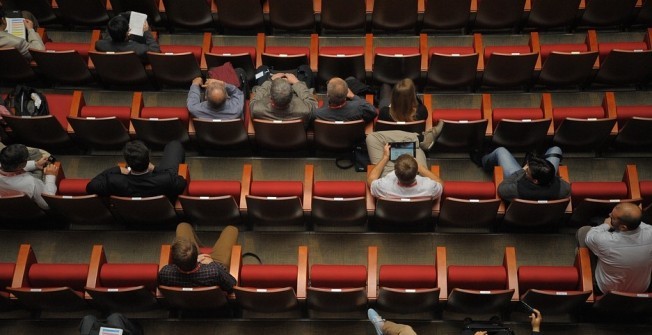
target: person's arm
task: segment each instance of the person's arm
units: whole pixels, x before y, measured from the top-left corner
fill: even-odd
[[[390,145],[385,143],[382,159],[377,163],[369,174],[367,180],[368,185],[371,187],[372,183],[380,178],[385,166],[389,162],[390,154]]]
[[[293,90],[301,102],[305,105],[307,110],[311,113],[317,108],[318,104],[317,100],[310,89],[306,85],[304,82],[300,81],[292,74],[285,74],[286,78],[291,85]]]
[[[198,108],[201,102],[201,91],[200,87],[202,84],[202,77],[198,77],[193,80],[191,86],[190,86],[187,98],[187,108],[190,113],[194,116],[198,112]]]
[[[88,194],[96,194],[100,196],[110,196],[109,176],[113,174],[128,174],[128,169],[123,169],[119,166],[115,166],[105,170],[92,179],[87,185],[86,190]]]
[[[252,117],[256,117],[256,115],[263,112],[267,109],[266,105],[269,101],[271,86],[271,80],[266,80],[263,84],[259,86],[255,86],[252,91],[253,96],[250,100],[250,109]]]
[[[144,31],[145,43],[147,46],[147,51],[158,52],[160,53],[161,51],[158,41],[156,40],[150,31]]]
[[[354,95],[351,100],[359,103],[359,107],[358,108],[361,113],[362,119],[366,122],[370,122],[377,116],[376,109],[376,108],[364,99],[360,97]]]
[[[585,242],[587,246],[595,255],[599,257],[603,255],[602,248],[603,243],[602,242],[603,239],[611,234],[610,229],[612,229],[611,220],[608,216],[601,225],[591,228],[587,233]]]
[[[43,156],[37,161],[33,160],[27,161],[24,171],[30,172],[33,171],[38,170],[42,170],[47,166],[48,158],[48,157]]]
[[[45,182],[43,182],[37,179],[35,183],[35,187],[33,195],[34,200],[40,208],[45,209],[49,209],[48,205],[43,198],[42,194],[52,195],[56,194],[57,188],[56,183],[56,179],[58,172],[58,166],[52,164],[44,168]]]
[[[514,199],[514,198],[518,198],[518,191],[517,184],[518,180],[522,178],[525,174],[525,170],[520,170],[507,177],[498,185],[498,194],[502,200],[510,201]]]
[[[229,293],[233,291],[233,287],[235,286],[237,282],[236,280],[228,271],[223,265],[216,262],[216,263],[218,270],[218,284],[223,291],[229,292]]]
[[[420,164],[418,164],[418,173],[422,176],[431,179],[436,182],[440,184],[443,184],[443,180],[433,173],[426,167]]]
[[[239,89],[235,86],[231,84],[225,83],[225,87],[228,95],[229,95],[230,104],[232,108],[239,112],[240,117],[242,115],[244,104],[244,93]]]
[[[542,320],[541,312],[536,309],[533,309],[533,313],[530,315],[532,328],[532,334],[540,334],[540,327]]]
[[[45,50],[45,47],[43,42],[39,34],[34,30],[34,26],[32,21],[28,19],[24,19],[24,23],[27,30],[27,39],[26,41],[28,45],[28,48],[39,50]]]

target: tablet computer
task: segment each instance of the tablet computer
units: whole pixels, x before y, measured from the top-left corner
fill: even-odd
[[[390,142],[390,161],[394,161],[400,156],[404,154],[408,154],[415,158],[416,154],[416,142]]]

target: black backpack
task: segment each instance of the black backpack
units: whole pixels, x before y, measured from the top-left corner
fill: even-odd
[[[17,85],[13,91],[8,94],[5,100],[5,104],[8,108],[13,107],[15,111],[15,116],[38,116],[49,115],[49,107],[45,95],[31,87],[22,85]]]

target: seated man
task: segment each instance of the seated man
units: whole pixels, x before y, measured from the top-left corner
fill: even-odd
[[[633,293],[640,293],[647,292],[651,282],[652,264],[652,226],[641,222],[642,214],[640,207],[632,203],[621,203],[614,207],[609,217],[605,219],[603,224],[595,227],[585,226],[577,230],[578,246],[583,247],[588,247],[598,259],[595,271],[595,280],[600,291],[604,293],[612,291],[619,291]]]
[[[171,264],[166,265],[160,270],[158,278],[160,285],[184,287],[218,286],[226,292],[232,292],[236,280],[229,272],[229,266],[232,247],[236,244],[238,236],[238,229],[233,226],[227,226],[222,232],[213,247],[211,254],[197,254],[200,247],[199,241],[191,225],[187,223],[181,223],[177,226],[175,239],[171,246]]]
[[[21,144],[13,144],[3,148],[0,152],[0,191],[5,191],[9,190],[22,192],[35,201],[38,206],[43,209],[49,209],[48,205],[40,195],[44,194],[55,195],[57,190],[56,179],[59,171],[57,166],[53,164],[48,164],[48,160],[46,156],[42,156],[36,160],[29,160],[30,154],[27,147]],[[45,182],[27,172],[37,170],[42,170],[45,175]],[[38,156],[34,152],[31,157]],[[38,149],[32,149],[39,152]]]
[[[298,80],[294,74],[288,73],[275,73],[271,78],[260,85],[253,88],[250,106],[252,117],[254,118],[270,120],[281,120],[302,119],[306,127],[308,127],[311,115],[317,106],[317,101],[312,92],[304,82]]]
[[[7,22],[4,11],[0,3],[0,48],[15,48],[29,61],[31,61],[32,57],[28,49],[45,50],[44,44],[39,34],[35,30],[35,23],[33,20],[26,18],[23,19],[27,33],[27,40],[13,35],[5,31],[7,27]],[[28,11],[29,17],[33,17]]]
[[[123,154],[127,167],[116,166],[106,169],[90,181],[86,188],[87,193],[103,196],[113,195],[127,197],[148,197],[164,195],[174,202],[177,196],[183,192],[187,183],[185,179],[178,175],[178,167],[185,159],[184,149],[179,141],[172,141],[166,145],[159,166],[154,166],[150,161],[150,151],[142,141],[132,141],[125,144]]]
[[[157,52],[162,52],[157,41],[149,30],[149,26],[146,20],[143,27],[143,36],[133,35],[129,33],[129,17],[130,13],[126,12],[115,16],[108,23],[107,32],[103,33],[102,39],[98,40],[95,44],[95,48],[99,51],[106,52],[122,52],[133,51],[138,55],[143,63],[148,63],[147,54],[148,51]]]
[[[187,107],[189,112],[196,118],[221,119],[233,119],[242,118],[244,102],[244,95],[242,91],[233,85],[214,79],[207,79],[204,84],[201,77],[197,77],[192,82],[187,99]],[[201,101],[201,87],[205,88],[204,101]]]
[[[369,174],[367,181],[370,187],[371,193],[374,197],[388,197],[399,198],[422,197],[429,197],[438,198],[443,192],[442,180],[428,169],[425,164],[418,163],[417,159],[408,154],[404,154],[398,157],[393,165],[393,171],[381,177],[382,172],[390,161],[390,144],[385,144],[382,158],[378,161],[373,169]]]
[[[328,121],[353,121],[363,119],[365,123],[370,122],[377,116],[375,107],[362,98],[355,95],[349,88],[345,80],[335,77],[329,80],[327,86],[327,93],[328,101],[321,107],[316,110],[312,119],[318,119]]]
[[[504,201],[511,201],[516,198],[528,200],[555,200],[564,198],[570,196],[570,185],[557,175],[560,160],[562,156],[562,150],[558,147],[552,147],[548,149],[544,155],[545,159],[534,157],[529,158],[525,166],[521,167],[510,152],[503,147],[499,147],[492,152],[480,158],[476,157],[472,157],[475,163],[482,166],[485,170],[490,171],[497,165],[503,167],[504,180],[498,187],[498,194]]]

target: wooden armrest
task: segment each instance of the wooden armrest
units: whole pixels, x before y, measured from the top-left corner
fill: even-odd
[[[298,267],[297,290],[296,294],[299,300],[306,300],[308,277],[308,246],[299,246],[298,251],[298,258],[297,263]]]
[[[310,37],[309,60],[311,70],[316,74],[318,71],[318,63],[319,47],[319,43],[318,34],[311,34]]]
[[[423,103],[427,110],[427,115],[425,129],[427,130],[431,129],[433,125],[432,108],[432,100],[433,98],[431,94],[424,94],[423,97]]]
[[[540,107],[544,112],[544,118],[550,119],[552,120],[549,126],[547,133],[548,136],[554,136],[555,128],[553,113],[552,101],[551,94],[549,93],[543,93],[542,95],[542,99]]]
[[[161,249],[159,261],[159,271],[166,265],[170,264],[171,260],[171,245],[167,244],[162,244]]]
[[[602,106],[606,113],[605,117],[617,119],[616,102],[614,92],[605,92],[605,97],[604,95]],[[612,136],[616,136],[619,130],[618,123],[617,121],[609,134]]]
[[[492,104],[491,95],[486,93],[482,94],[481,110],[482,109],[483,118],[487,120],[487,128],[485,134],[488,137],[492,136],[493,132]]]
[[[200,71],[204,72],[208,70],[208,66],[206,60],[205,54],[210,52],[210,51],[212,47],[212,34],[209,32],[205,32],[203,36],[202,43],[202,56],[200,62]]]
[[[478,0],[471,0],[470,11],[472,13],[473,13],[477,12],[478,4]]]
[[[107,263],[106,256],[102,245],[94,245],[92,251],[91,257],[89,265],[89,270],[86,285],[86,287],[95,288],[98,286],[100,269],[103,264]],[[91,298],[86,292],[86,299]]]
[[[241,212],[246,212],[247,210],[246,200],[246,196],[249,195],[251,185],[252,177],[252,164],[244,164],[241,182],[241,196],[239,204]]]
[[[587,35],[586,43],[589,48],[589,51],[593,51],[597,52],[599,51],[598,47],[598,43],[596,31],[594,30],[588,30]],[[600,60],[598,56],[595,62],[593,68],[595,70],[599,69],[600,64]],[[584,0],[582,0],[583,4]],[[581,4],[580,7],[581,9]]]
[[[479,72],[483,72],[485,67],[484,60],[484,50],[482,38],[481,34],[477,33],[473,33],[473,41],[475,52],[479,54],[478,60],[477,71]]]
[[[263,33],[258,33],[257,35],[256,50],[256,68],[260,67],[262,64],[262,54],[265,50],[265,34]],[[266,4],[269,2],[265,1],[265,6],[269,6]]]
[[[592,273],[589,252],[588,248],[584,247],[579,247],[581,248],[577,248],[576,256],[575,265],[578,268],[581,279],[580,280],[580,290],[585,291],[589,290],[593,291],[593,286]],[[592,303],[594,302],[594,294],[592,293],[588,298],[587,302]]]
[[[374,131],[373,126],[374,126],[374,122],[373,120],[371,121],[366,123],[365,128],[365,135],[369,135],[370,134]],[[365,98],[368,103],[373,106],[374,104],[374,96],[371,94],[367,94],[366,96],[365,94]],[[379,113],[378,109],[376,109],[376,115],[380,114]]]
[[[373,59],[374,55],[373,50],[374,50],[373,45],[373,35],[371,34],[366,34],[365,37],[365,57],[364,61],[365,65],[365,70],[368,74],[369,73],[373,70]]]
[[[138,118],[140,117],[140,113],[144,105],[142,94],[142,92],[139,92],[135,91],[133,96],[131,108],[131,113],[130,118]],[[134,137],[136,133],[132,123],[130,121],[129,130],[129,134]]]
[[[625,170],[622,181],[626,183],[628,188],[628,195],[629,199],[641,199],[640,185],[636,164],[628,164]]]
[[[423,72],[427,72],[428,70],[429,63],[428,46],[428,39],[427,34],[420,34],[419,37],[420,44],[421,62],[421,71]]]
[[[524,6],[524,11],[526,12],[530,12],[531,10],[531,0],[526,0]]]
[[[441,206],[442,198],[441,196],[435,200],[433,204],[433,215],[438,216],[440,212]],[[441,178],[440,170],[440,166],[436,165],[432,165],[430,169],[432,173]]]
[[[494,166],[494,173],[493,175],[494,183],[496,190],[496,198],[500,199],[500,197],[498,193],[498,188],[499,186],[502,182],[504,177],[503,175],[503,171],[502,167],[498,166]],[[504,201],[501,200],[498,210],[498,214],[500,215],[504,215],[506,210],[506,206]]]
[[[27,274],[31,265],[37,263],[37,260],[33,251],[30,244],[21,244],[17,258],[13,277],[12,282],[11,288],[20,288],[26,286],[28,281]]]
[[[61,162],[58,161],[53,163],[57,168],[58,169],[57,172],[56,179],[57,189],[59,186],[59,182],[60,184],[61,180],[65,179],[65,175],[64,170],[62,166]]]
[[[378,278],[378,246],[368,246],[367,273],[367,296],[368,300],[373,301],[377,300]]]
[[[242,264],[242,246],[240,245],[233,245],[231,255],[230,262],[229,272],[235,279],[237,283],[239,280],[239,274]]]
[[[532,32],[531,31],[530,36],[529,44],[531,52],[535,52],[538,54],[536,63],[535,64],[535,71],[541,71],[542,65],[541,53],[540,48],[540,41],[538,32]],[[529,0],[526,1],[529,3]]]
[[[514,247],[506,247],[505,252],[503,264],[507,271],[508,281],[508,285],[507,289],[514,289],[514,293],[512,297],[512,301],[519,301],[518,290],[518,282],[516,260],[516,252]]]
[[[314,179],[314,166],[311,164],[306,164],[304,170],[304,181],[303,204],[303,209],[304,213],[311,213],[312,207],[312,202]]]
[[[644,41],[647,45],[648,49],[652,48],[652,28],[648,28],[645,35],[644,40]],[[639,0],[640,3],[641,0]]]
[[[440,302],[446,302],[448,294],[447,285],[447,262],[446,247],[441,246],[436,248],[436,258],[435,263],[437,274],[437,285],[440,289],[440,296],[439,298]]]

